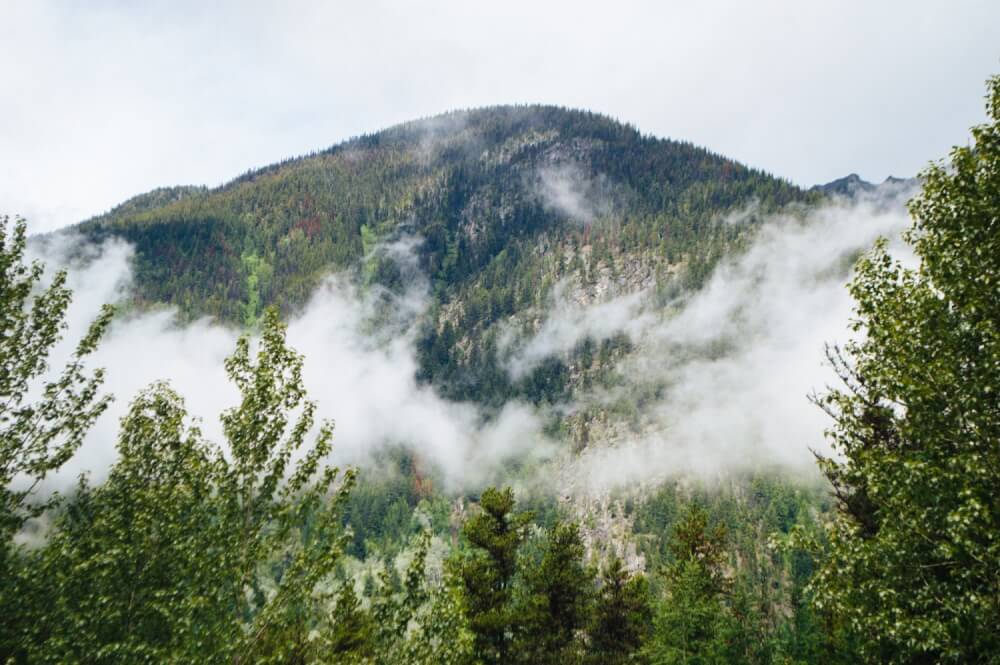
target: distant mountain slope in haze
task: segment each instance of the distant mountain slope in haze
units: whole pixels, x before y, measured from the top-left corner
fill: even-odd
[[[814,186],[812,190],[832,195],[853,196],[866,193],[872,193],[894,189],[899,190],[917,185],[917,178],[898,178],[890,175],[881,183],[876,184],[863,180],[856,172],[824,184]]]

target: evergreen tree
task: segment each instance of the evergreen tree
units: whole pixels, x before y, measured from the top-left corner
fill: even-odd
[[[601,588],[596,603],[592,625],[590,629],[590,644],[588,662],[594,665],[620,665],[643,662],[642,649],[648,639],[651,628],[652,613],[648,583],[643,574],[628,574],[620,558],[614,557],[605,568],[601,577]]]
[[[324,654],[331,662],[349,665],[370,662],[374,647],[375,622],[368,612],[363,608],[354,590],[353,580],[349,579],[344,581],[337,595],[335,606],[330,621],[330,625],[324,637],[325,643],[323,647]]]
[[[663,572],[668,594],[661,602],[654,619],[654,632],[647,652],[653,665],[700,665],[725,662],[721,631],[725,617],[722,600],[728,585],[723,570],[725,555],[725,530],[720,526],[709,528],[707,511],[698,506],[692,506],[674,529],[670,546],[674,559]]]
[[[512,489],[499,490],[488,487],[480,497],[479,512],[463,525],[462,532],[473,549],[454,561],[455,572],[462,585],[465,609],[474,639],[474,656],[480,663],[509,663],[513,621],[512,602],[512,584],[516,570],[518,549],[525,538],[531,515],[514,512],[515,502]]]
[[[537,564],[528,561],[523,564],[524,587],[523,594],[516,606],[518,635],[516,647],[519,662],[541,664],[578,663],[582,661],[583,645],[580,638],[590,619],[594,580],[594,573],[583,565],[584,549],[577,524],[572,523],[557,523],[548,533],[541,559]]]

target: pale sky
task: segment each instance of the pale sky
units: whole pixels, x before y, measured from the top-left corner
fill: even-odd
[[[434,2],[57,2],[0,0],[0,213],[28,216],[33,230],[42,231],[77,222],[154,187],[181,184],[218,185],[247,170],[330,145],[356,134],[447,110],[492,104],[539,102],[595,110],[633,124],[645,133],[690,141],[807,186],[855,172],[870,180],[912,175],[954,145],[967,143],[968,127],[983,120],[984,79],[1000,70],[1000,1],[819,1],[575,2],[445,0]]]

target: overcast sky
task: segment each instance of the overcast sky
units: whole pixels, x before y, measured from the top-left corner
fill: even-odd
[[[1000,70],[1000,1],[728,2],[544,2],[537,0],[406,2],[59,2],[0,0],[0,212],[28,216],[35,231],[52,229],[104,211],[132,195],[163,185],[221,183],[247,170],[403,121],[452,109],[500,103],[541,102],[597,110],[633,124],[646,133],[691,141],[806,186],[856,172],[870,180],[913,175],[929,160],[966,141],[968,126],[983,120],[984,79]]]

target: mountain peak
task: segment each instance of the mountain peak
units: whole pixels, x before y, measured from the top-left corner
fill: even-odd
[[[680,263],[711,242],[722,244],[732,228],[718,227],[717,219],[756,200],[769,209],[816,197],[787,182],[692,144],[645,135],[632,126],[594,112],[544,105],[510,105],[451,111],[353,138],[329,148],[251,171],[216,189],[177,188],[150,192],[80,226],[80,230],[95,237],[119,236],[135,245],[136,285],[141,301],[176,304],[189,316],[211,314],[231,322],[254,321],[262,305],[279,304],[287,311],[303,304],[325,274],[355,268],[366,261],[374,245],[407,235],[420,236],[419,263],[445,300],[461,297],[500,276],[521,273],[517,287],[488,309],[496,316],[517,306],[512,295],[536,292],[543,272],[542,248],[579,264],[581,248],[599,245],[606,254],[628,239],[628,251],[660,255],[665,263]]]
[[[812,187],[810,191],[817,191],[825,194],[852,198],[864,195],[896,194],[900,192],[908,192],[919,184],[919,180],[915,178],[900,178],[890,175],[882,182],[877,184],[865,180],[856,173],[851,173],[846,176],[829,182]]]

